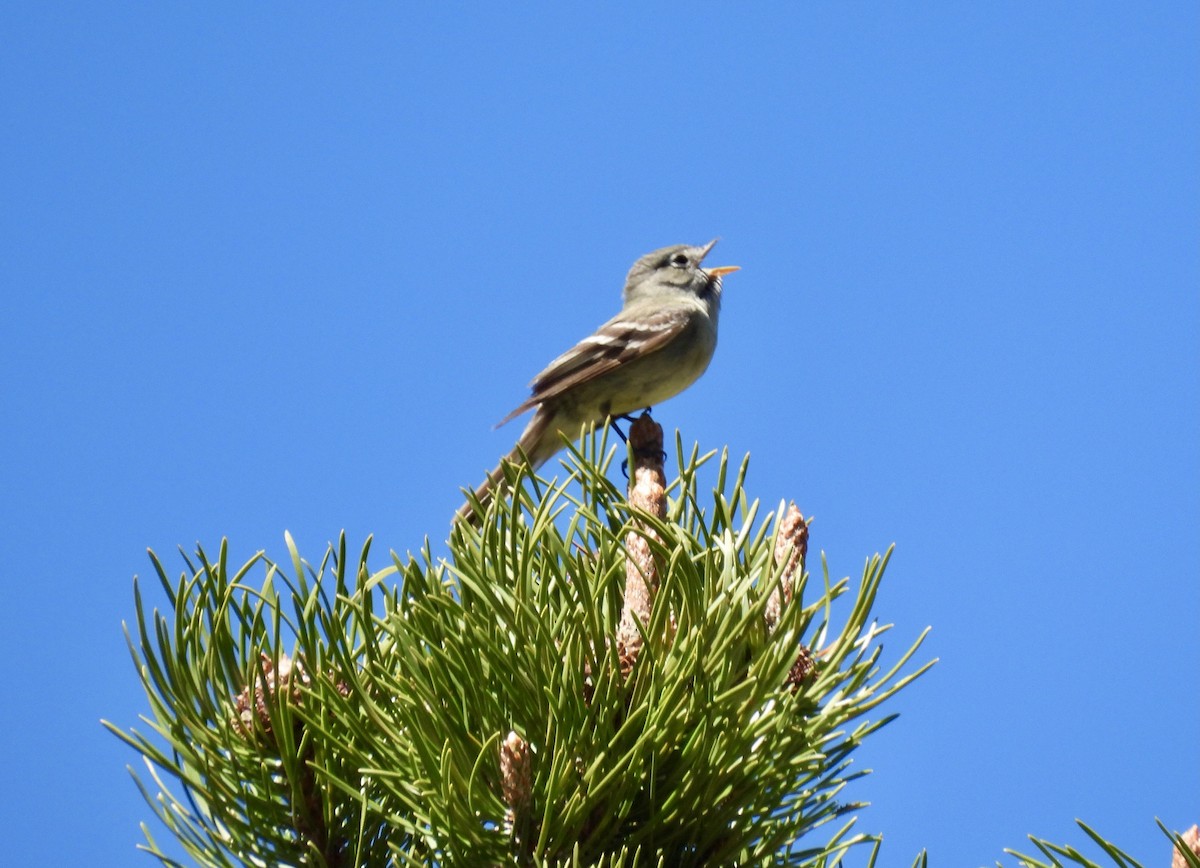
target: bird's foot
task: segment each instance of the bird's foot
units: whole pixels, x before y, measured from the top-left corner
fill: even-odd
[[[628,441],[627,435],[617,424],[618,421],[624,421],[633,424],[637,419],[631,414],[626,413],[615,416],[609,418],[609,425],[612,429],[620,438],[623,443]],[[649,414],[653,408],[647,407],[643,409],[643,414]]]

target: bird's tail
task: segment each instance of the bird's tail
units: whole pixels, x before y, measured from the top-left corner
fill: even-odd
[[[505,463],[524,463],[527,458],[530,470],[535,470],[547,461],[560,447],[556,431],[550,429],[555,413],[544,406],[538,408],[513,448],[487,476],[483,482],[474,490],[474,499],[480,504],[478,513],[472,500],[468,499],[455,514],[454,523],[464,521],[477,527],[482,519],[482,511],[486,510],[492,498],[503,489],[505,477],[504,472]]]

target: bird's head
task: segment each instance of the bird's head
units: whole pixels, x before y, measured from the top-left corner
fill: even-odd
[[[722,275],[738,270],[739,266],[702,267],[702,261],[718,241],[715,239],[704,246],[677,245],[659,249],[643,256],[635,262],[628,274],[624,290],[624,304],[656,295],[665,291],[689,293],[706,300],[720,296]]]

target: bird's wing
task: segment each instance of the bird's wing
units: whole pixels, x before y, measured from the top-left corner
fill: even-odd
[[[592,380],[631,360],[659,350],[683,332],[690,322],[689,310],[672,309],[631,317],[624,312],[603,325],[593,334],[550,363],[531,383],[532,395],[499,423],[498,427],[547,400],[558,396],[578,385]]]

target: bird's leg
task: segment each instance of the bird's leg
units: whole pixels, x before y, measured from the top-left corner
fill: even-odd
[[[621,439],[622,443],[627,443],[628,439],[626,433],[617,425],[618,420],[622,420],[632,422],[632,418],[627,414],[609,418],[609,426],[617,435]]]
[[[632,423],[634,419],[628,414],[623,414],[619,416],[609,418],[609,425],[621,440],[623,444],[628,444],[628,437],[622,430],[617,423],[618,420],[623,420]],[[626,459],[621,462],[622,473],[628,481],[628,460]]]
[[[609,426],[613,429],[623,442],[627,442],[627,436],[620,428],[617,424],[618,421],[625,421],[631,424],[636,420],[632,414],[620,414],[619,416],[609,416]],[[643,412],[646,414],[650,413],[651,407],[646,407]]]

